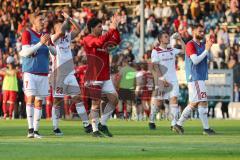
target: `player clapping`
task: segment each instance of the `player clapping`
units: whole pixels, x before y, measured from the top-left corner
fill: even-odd
[[[205,82],[208,78],[208,65],[207,61],[209,54],[210,49],[213,43],[211,39],[208,39],[205,44],[201,41],[204,39],[204,27],[201,25],[195,25],[193,31],[193,39],[187,43],[186,47],[185,66],[186,74],[186,78],[188,83],[189,95],[189,103],[188,105],[183,111],[180,118],[177,123],[174,127],[177,133],[182,134],[184,133],[183,125],[186,120],[190,117],[192,111],[198,108],[199,118],[201,119],[203,127],[203,134],[212,135],[216,132],[209,127],[208,116],[207,90]]]

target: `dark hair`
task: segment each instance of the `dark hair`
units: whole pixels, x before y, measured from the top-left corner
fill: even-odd
[[[205,27],[201,24],[195,24],[195,26],[194,24],[192,28],[195,29],[199,28],[203,28]]]
[[[99,19],[97,18],[93,18],[89,20],[87,24],[88,31],[91,32],[91,29],[95,27],[99,24],[103,22]]]
[[[170,34],[166,31],[163,31],[159,33],[158,36],[158,40],[160,43],[160,40],[164,34],[168,34],[168,35]]]

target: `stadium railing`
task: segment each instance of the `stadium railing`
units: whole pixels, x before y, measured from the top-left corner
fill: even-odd
[[[69,2],[67,3],[47,3],[44,5],[48,7],[53,6],[67,6],[71,7],[73,5]]]

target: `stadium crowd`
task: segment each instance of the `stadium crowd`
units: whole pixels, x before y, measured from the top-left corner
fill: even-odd
[[[192,27],[195,23],[199,23],[205,26],[205,33],[214,38],[214,43],[211,49],[212,59],[209,63],[209,69],[232,69],[234,74],[234,95],[239,95],[240,75],[240,4],[238,0],[231,0],[227,4],[220,0],[215,0],[213,4],[208,0],[200,4],[200,0],[189,0],[186,2],[182,0],[178,0],[174,4],[164,1],[160,3],[147,0],[145,4],[145,14],[146,26],[145,30],[146,40],[146,53],[141,57],[139,56],[140,32],[140,5],[137,4],[135,10],[129,11],[124,3],[120,3],[117,12],[122,18],[119,26],[119,30],[121,34],[122,42],[119,47],[112,49],[112,62],[111,71],[112,75],[115,80],[117,88],[124,89],[134,90],[136,87],[134,83],[126,80],[123,75],[119,80],[119,70],[120,74],[128,71],[146,69],[145,63],[150,62],[151,52],[153,48],[157,45],[156,40],[159,32],[166,31],[172,34],[178,31],[185,43],[192,39]],[[103,21],[103,30],[107,32],[110,22],[110,16],[114,13],[102,3],[99,10],[91,10],[91,8],[81,7],[77,3],[77,8],[65,6],[61,7],[46,7],[44,1],[20,0],[2,0],[0,4],[0,68],[4,68],[10,63],[9,56],[13,57],[14,64],[18,70],[17,79],[18,88],[16,90],[18,94],[14,111],[15,118],[22,118],[26,117],[22,78],[21,71],[21,59],[19,55],[21,48],[21,35],[24,30],[29,27],[29,14],[35,12],[43,12],[45,20],[44,32],[53,33],[53,26],[57,20],[62,20],[61,12],[62,10],[70,15],[76,21],[80,24],[82,30],[84,31],[87,21],[93,17],[97,17]],[[81,38],[82,34],[73,41],[71,48],[76,66],[76,74],[81,85],[83,85],[84,69],[83,69],[86,64],[85,53],[79,42]],[[133,98],[131,103],[123,98],[124,92],[120,94],[120,102],[126,102],[127,105],[118,104],[117,115],[120,118],[131,118],[132,110],[135,109],[134,105],[138,106],[141,104],[141,100]],[[179,103],[181,107],[185,107],[187,103],[187,89],[185,84],[180,84],[180,90]],[[176,63],[178,70],[184,69],[184,52],[178,56]],[[223,103],[222,107],[223,115],[227,110],[228,103]],[[70,114],[67,108],[72,108],[70,112],[75,112],[73,106],[67,106],[64,112]],[[209,108],[214,108],[217,102],[209,102]],[[175,42],[175,48],[181,47],[179,42]],[[161,117],[164,118],[164,105],[161,112]],[[149,113],[148,108],[144,108],[147,116]],[[233,101],[240,101],[240,98],[235,97]],[[49,114],[45,113],[44,117],[50,118]],[[4,78],[2,75],[0,84]],[[144,112],[137,109],[137,112]],[[3,96],[1,100],[3,103]],[[128,57],[126,62],[126,56]]]

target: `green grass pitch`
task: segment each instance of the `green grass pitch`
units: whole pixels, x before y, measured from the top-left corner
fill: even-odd
[[[169,130],[170,121],[157,121],[157,131],[150,131],[148,128],[147,122],[142,122],[115,120],[109,121],[109,127],[115,137],[111,138],[94,138],[90,135],[86,135],[83,131],[82,126],[80,121],[61,121],[60,124],[61,128],[64,133],[64,137],[56,137],[52,135],[51,125],[51,121],[41,120],[40,133],[45,137],[42,139],[30,139],[26,138],[27,120],[6,120],[8,121],[0,120],[0,160],[29,160],[27,159],[36,160],[105,160],[109,159],[114,160],[152,160],[156,159],[175,160],[201,160],[240,160],[240,120],[210,120],[210,124],[219,133],[215,136],[205,136],[201,134],[202,132],[200,120],[187,121],[185,128],[185,135],[180,136],[173,133]]]

